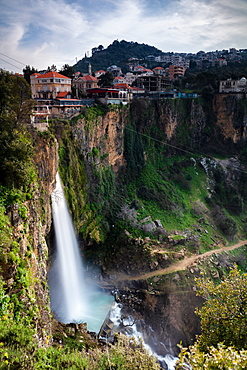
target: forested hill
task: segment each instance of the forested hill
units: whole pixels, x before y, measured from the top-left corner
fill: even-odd
[[[88,72],[88,63],[91,63],[93,72],[102,69],[104,70],[108,67],[115,64],[120,67],[121,67],[124,72],[126,68],[126,63],[128,59],[134,57],[140,59],[144,59],[146,56],[151,55],[158,56],[162,51],[153,46],[150,46],[146,44],[141,44],[132,41],[128,42],[124,40],[120,41],[116,40],[105,49],[102,45],[92,49],[93,55],[89,58],[85,57],[76,63],[73,67],[75,71]]]

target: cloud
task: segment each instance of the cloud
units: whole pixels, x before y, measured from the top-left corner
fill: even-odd
[[[76,56],[79,60],[95,46],[102,44],[106,47],[116,39],[131,41],[153,45],[164,51],[196,52],[200,50],[213,50],[233,47],[240,48],[247,48],[246,41],[247,7],[246,0],[237,0],[233,2],[229,0],[123,0],[119,2],[108,0],[12,0],[1,5],[0,26],[1,37],[0,46],[0,52],[7,54],[11,57],[41,69],[45,68],[49,65],[54,64],[59,68],[65,63],[74,64]]]

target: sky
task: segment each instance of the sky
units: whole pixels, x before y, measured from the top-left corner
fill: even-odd
[[[0,68],[20,73],[27,64],[39,70],[45,69],[53,64],[59,69],[65,64],[73,65],[86,55],[91,56],[91,49],[100,45],[106,47],[116,40],[124,40],[147,44],[156,47],[164,52],[174,52],[195,53],[201,50],[208,51],[236,48],[236,49],[247,48],[247,0],[114,0],[0,0]]]

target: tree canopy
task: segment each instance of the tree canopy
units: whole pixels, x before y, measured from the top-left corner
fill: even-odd
[[[35,73],[39,71],[32,66],[31,68],[30,65],[26,65],[26,66],[23,70],[24,77],[26,81],[30,84],[30,76]]]
[[[3,71],[0,71],[0,184],[5,186],[16,187],[30,183],[30,174],[32,150],[32,145],[25,124],[30,121],[30,116],[33,103],[30,96],[31,96],[30,87],[24,78],[22,77],[11,75]]]
[[[98,85],[101,87],[108,87],[113,85],[113,80],[114,78],[112,74],[113,73],[107,72],[106,73],[101,75],[98,79]]]
[[[206,369],[211,370],[223,369],[225,370],[246,368],[247,362],[247,274],[242,272],[236,267],[231,269],[229,275],[222,280],[219,284],[215,285],[214,281],[205,277],[196,279],[198,289],[197,294],[205,298],[206,300],[202,308],[197,310],[197,314],[200,316],[201,322],[202,334],[197,338],[196,343],[188,349],[183,349],[180,356],[180,362],[176,369],[188,369],[185,366],[186,361],[190,365],[192,370]]]
[[[59,73],[61,73],[61,74],[70,78],[72,78],[75,72],[72,66],[67,65],[69,64],[64,64],[61,69],[60,71],[59,69]]]

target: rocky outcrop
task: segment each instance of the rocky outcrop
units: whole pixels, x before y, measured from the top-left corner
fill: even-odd
[[[106,165],[110,165],[116,173],[125,163],[123,152],[123,130],[127,117],[127,111],[123,109],[121,110],[115,110],[107,112],[105,116],[99,116],[90,122],[86,119],[78,120],[77,124],[73,128],[73,136],[79,147],[82,155],[84,156],[89,163],[93,161],[97,164],[102,163]]]
[[[242,140],[246,140],[247,134],[247,111],[246,100],[242,94],[216,94],[214,100],[214,111],[217,117],[216,124],[218,131],[225,142],[230,139],[235,144]]]
[[[19,292],[19,298],[29,315],[36,329],[40,344],[47,344],[51,335],[51,316],[49,300],[49,291],[47,283],[48,259],[49,252],[47,242],[48,235],[51,229],[52,219],[51,211],[50,196],[55,184],[55,177],[58,165],[57,145],[55,140],[49,137],[49,135],[45,138],[34,132],[35,153],[34,160],[37,167],[38,178],[29,192],[33,194],[30,200],[25,201],[20,204],[16,203],[7,208],[8,215],[13,229],[12,238],[15,241],[11,248],[15,254],[11,263],[4,264],[3,275],[7,283],[9,295]]]
[[[183,278],[177,273],[169,280],[162,277],[156,279],[166,281],[167,286],[160,292],[155,292],[151,285],[144,281],[137,282],[133,281],[128,283],[130,290],[120,290],[117,296],[117,300],[122,304],[122,318],[130,316],[134,319],[131,320],[136,324],[137,330],[143,334],[144,341],[157,353],[163,356],[167,354],[178,355],[179,351],[177,344],[182,341],[184,346],[190,345],[195,338],[195,334],[200,334],[200,323],[199,319],[195,314],[195,308],[202,305],[203,300],[195,295],[192,287],[188,286],[181,287],[180,284],[184,284]],[[151,284],[155,285],[155,281]]]

